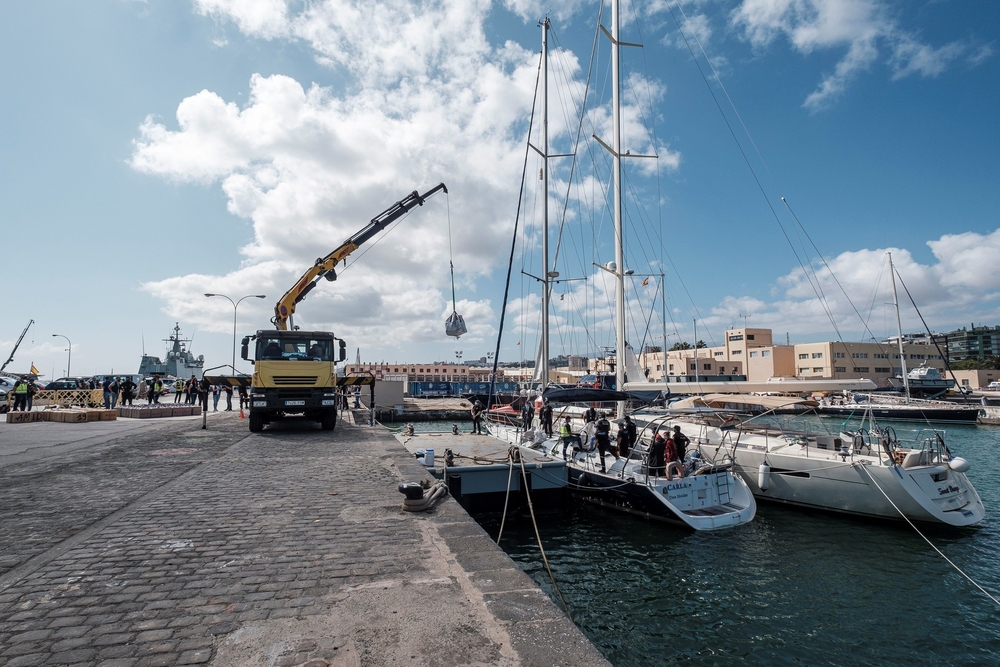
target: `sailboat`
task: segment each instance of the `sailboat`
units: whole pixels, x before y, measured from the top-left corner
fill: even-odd
[[[696,456],[681,477],[659,477],[650,470],[648,458],[650,440],[640,440],[626,458],[609,453],[602,456],[585,437],[580,446],[569,451],[567,465],[571,489],[593,503],[702,531],[719,530],[749,523],[756,514],[756,503],[746,483],[731,470],[731,463],[701,465]],[[611,6],[611,29],[603,31],[611,41],[612,95],[612,142],[597,141],[612,157],[613,171],[614,261],[599,267],[614,278],[616,356],[620,360],[628,359],[625,332],[625,265],[623,238],[621,109],[619,3],[613,0]],[[548,40],[549,22],[542,21],[541,124],[542,145],[536,148],[543,160],[542,276],[541,351],[539,356],[541,388],[544,396],[549,380],[549,304],[553,280],[559,276],[549,265],[548,194]],[[562,439],[547,437],[538,429],[524,430],[510,423],[492,422],[489,428],[495,436],[517,446],[542,452],[553,458],[563,457]],[[626,363],[616,363],[615,368],[616,387],[623,387],[626,379]],[[626,394],[612,391],[618,417],[624,416]]]
[[[938,394],[955,385],[954,381],[942,377],[936,368],[919,367],[908,372],[904,350],[895,274],[891,252],[886,252],[892,286],[893,303],[897,326],[897,343],[901,372],[899,378],[903,391],[902,396],[879,393],[853,392],[849,401],[819,405],[817,411],[822,414],[849,417],[868,411],[880,421],[912,421],[932,423],[955,423],[976,424],[981,412],[980,407],[972,404],[964,405],[913,397],[915,393],[923,393],[927,390],[933,390]],[[915,392],[912,383],[917,383],[919,389]]]

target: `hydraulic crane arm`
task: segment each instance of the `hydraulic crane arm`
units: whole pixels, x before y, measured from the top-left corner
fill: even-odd
[[[32,318],[22,332],[17,340],[9,357],[0,368],[0,372],[1,374],[13,360],[18,348],[30,327],[34,322]]]
[[[288,330],[290,321],[298,303],[316,286],[320,278],[324,277],[329,281],[336,281],[336,265],[390,224],[403,216],[416,206],[422,206],[425,200],[440,191],[448,192],[445,183],[441,183],[422,195],[415,191],[375,217],[362,229],[325,257],[317,259],[313,267],[306,271],[293,287],[285,293],[275,306],[275,315],[272,321],[278,330]]]

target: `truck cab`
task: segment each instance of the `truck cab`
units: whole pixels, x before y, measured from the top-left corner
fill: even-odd
[[[330,332],[291,330],[259,330],[255,335],[244,337],[242,344],[242,358],[248,361],[250,342],[255,340],[254,367],[250,390],[249,429],[253,432],[260,432],[267,424],[290,415],[301,415],[306,419],[320,423],[323,430],[334,430],[337,417],[336,395],[337,387],[336,363],[346,358],[346,343]]]

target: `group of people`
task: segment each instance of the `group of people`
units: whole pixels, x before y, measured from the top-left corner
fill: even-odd
[[[683,477],[683,465],[689,440],[682,432],[679,425],[675,425],[672,430],[666,427],[655,428],[651,444],[647,463],[649,474],[655,477],[664,476],[669,480],[673,479],[673,472],[677,471],[678,477]]]
[[[15,384],[13,391],[14,399],[12,411],[31,411],[33,398],[38,389],[34,381],[26,375],[21,375]]]

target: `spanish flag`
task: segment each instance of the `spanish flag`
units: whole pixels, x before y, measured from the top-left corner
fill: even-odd
[[[649,282],[649,278],[648,277],[644,279],[641,284],[643,286],[647,286]]]
[[[31,366],[30,373],[36,376],[40,374],[40,372],[32,363]]]

